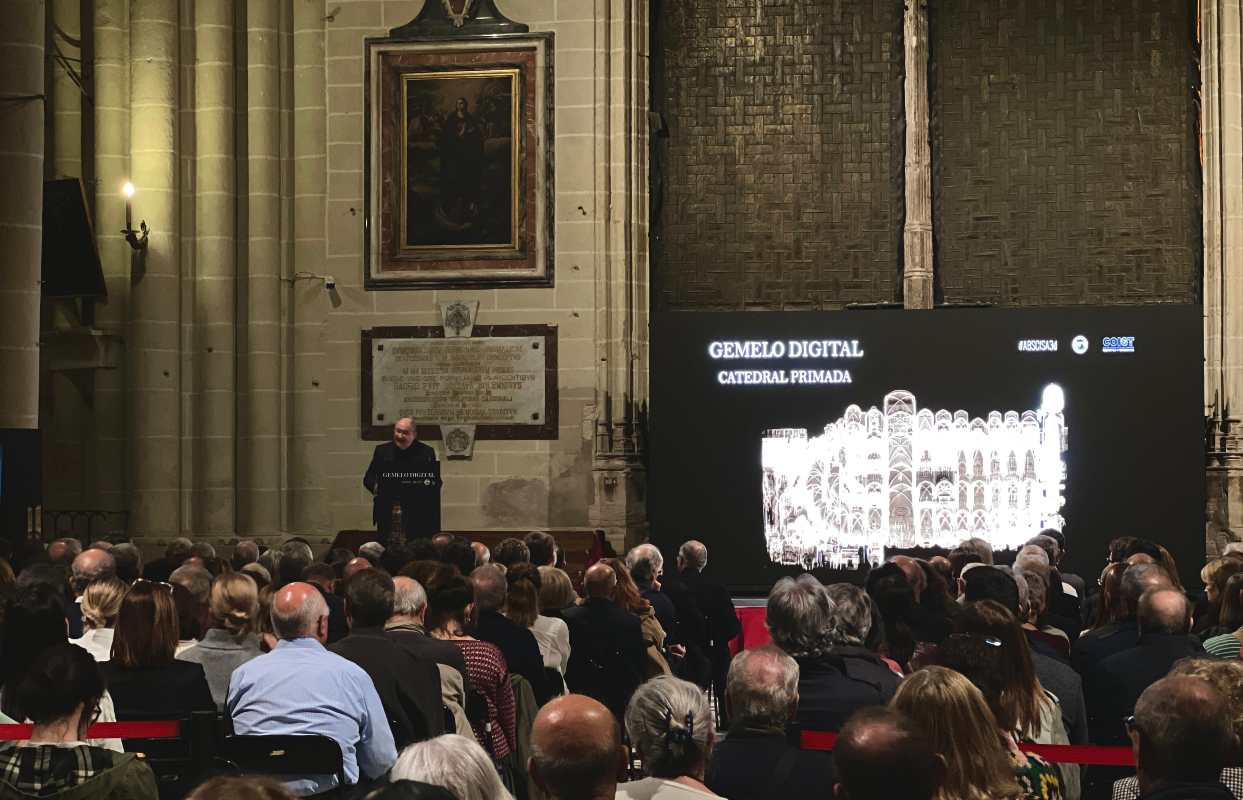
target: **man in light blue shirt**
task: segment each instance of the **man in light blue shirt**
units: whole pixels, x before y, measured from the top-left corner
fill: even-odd
[[[272,599],[272,623],[280,640],[272,652],[243,663],[231,675],[226,707],[238,735],[325,735],[335,740],[342,750],[346,780],[352,784],[360,782],[360,773],[367,779],[377,779],[391,768],[397,757],[393,735],[373,682],[361,667],[327,650],[328,607],[317,589],[306,583],[297,582],[286,585]],[[286,788],[301,796],[325,792],[338,784],[335,775],[296,776],[286,780]]]

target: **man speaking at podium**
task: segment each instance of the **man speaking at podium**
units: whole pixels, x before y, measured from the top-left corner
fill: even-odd
[[[412,418],[403,417],[394,424],[392,441],[377,446],[363,480],[364,485],[373,495],[373,522],[376,526],[380,542],[387,545],[392,519],[392,508],[384,508],[378,489],[381,474],[393,470],[420,471],[436,461],[435,451],[429,446],[418,441],[416,428]]]

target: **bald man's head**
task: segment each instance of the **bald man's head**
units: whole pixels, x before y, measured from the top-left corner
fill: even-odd
[[[1145,796],[1162,784],[1176,782],[1215,782],[1224,766],[1228,763],[1236,744],[1226,699],[1205,679],[1189,676],[1175,676],[1161,679],[1147,688],[1136,702],[1134,720],[1130,733],[1136,758],[1141,794]]]
[[[1190,606],[1185,594],[1174,589],[1154,589],[1143,594],[1139,600],[1137,613],[1139,629],[1142,634],[1158,633],[1163,634],[1186,634],[1190,627]]]
[[[598,562],[590,567],[585,574],[583,584],[584,594],[589,598],[595,598],[612,599],[617,583],[617,575],[609,565]]]
[[[903,714],[885,707],[870,707],[857,712],[842,728],[835,745],[833,757],[838,781],[833,792],[838,800],[889,800],[894,797],[909,800],[931,800],[942,782],[944,765],[923,733]]]
[[[73,588],[79,594],[83,592],[89,583],[99,580],[106,580],[116,576],[116,560],[108,551],[93,548],[84,551],[73,559],[71,567]]]
[[[343,579],[347,580],[356,573],[364,570],[374,568],[368,559],[360,556],[352,559],[346,563],[343,569]]]
[[[271,610],[273,628],[280,639],[316,638],[322,643],[326,641],[328,607],[319,590],[310,584],[302,582],[293,582],[282,587],[273,597]]]
[[[410,447],[417,438],[417,430],[413,420],[408,417],[403,417],[395,422],[393,432],[393,441],[399,450],[404,450]]]
[[[618,774],[625,761],[625,752],[620,743],[617,723],[608,709],[596,700],[583,695],[570,694],[554,699],[542,708],[536,716],[531,733],[531,755],[528,767],[529,774],[543,790],[558,800],[586,800],[614,797]]]

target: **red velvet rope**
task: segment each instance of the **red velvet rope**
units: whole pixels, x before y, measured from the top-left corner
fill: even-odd
[[[1124,747],[1109,747],[1086,745],[1046,745],[1027,743],[1020,743],[1020,748],[1024,751],[1038,755],[1051,763],[1075,763],[1087,765],[1116,766],[1135,766],[1132,749]],[[801,734],[801,748],[808,750],[832,750],[836,740],[836,733],[804,730]]]
[[[176,738],[180,736],[180,723],[176,721],[145,721],[143,722],[123,722],[97,723],[89,728],[87,736],[92,739],[143,739]],[[0,740],[25,740],[30,738],[32,726],[28,724],[9,724],[0,726]]]

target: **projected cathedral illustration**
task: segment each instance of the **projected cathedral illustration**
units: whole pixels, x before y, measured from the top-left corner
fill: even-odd
[[[769,557],[775,563],[812,567],[852,568],[863,560],[880,565],[888,548],[952,547],[967,536],[986,538],[997,549],[1015,549],[1044,528],[1062,529],[1068,431],[1064,419],[1064,392],[1056,383],[1044,387],[1038,411],[989,411],[985,418],[969,418],[966,411],[918,409],[914,394],[897,389],[884,396],[882,408],[849,406],[841,418],[828,424],[820,435],[809,437],[806,429],[766,430],[762,443],[764,527]]]

